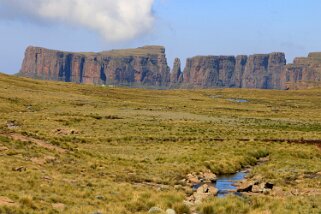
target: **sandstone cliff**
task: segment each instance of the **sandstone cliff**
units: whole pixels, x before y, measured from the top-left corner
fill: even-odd
[[[231,82],[230,87],[241,88],[242,86],[242,82],[243,76],[247,62],[248,58],[248,56],[240,55],[236,57],[235,64],[235,69],[233,74],[231,78]]]
[[[171,86],[179,86],[182,82],[183,74],[181,68],[181,62],[179,58],[176,58],[174,62],[173,68],[172,68],[170,80],[171,82]]]
[[[294,60],[293,64],[288,64],[282,72],[281,77],[281,89],[302,89],[314,87],[321,87],[321,53],[310,53],[307,58],[301,57]]]
[[[187,59],[185,68],[183,74],[183,81],[186,86],[199,87],[230,87],[230,81],[235,69],[235,57],[231,56],[197,56],[192,58]]]
[[[280,75],[286,64],[285,53],[272,53],[270,54],[258,54],[249,56],[244,72],[242,80],[242,88],[250,88],[271,89],[281,89],[280,80]]]
[[[270,89],[275,88],[277,89],[281,87],[280,80],[280,75],[286,63],[285,56],[283,53],[273,53],[269,54],[259,54],[246,57],[248,56],[199,56],[187,59],[186,66],[184,72],[184,82],[186,85],[200,87],[222,87],[253,88]]]
[[[147,46],[135,49],[119,50],[114,50],[106,52],[94,53],[77,53],[57,51],[36,47],[29,47],[27,48],[20,73],[21,75],[36,78],[72,82],[101,84],[112,83],[121,83],[130,84],[135,83],[160,86],[168,84],[170,80],[170,74],[165,55],[165,49],[160,46]]]
[[[34,47],[27,47],[21,70],[20,75],[39,79],[56,80],[71,82],[95,84],[111,84],[144,85],[177,88],[212,88],[219,87],[273,89],[297,89],[321,86],[321,53],[310,53],[308,57],[296,58],[293,63],[286,65],[286,59],[284,53],[257,54],[248,56],[243,55],[237,56],[195,56],[186,60],[186,65],[183,72],[182,71],[180,59],[176,58],[171,73],[167,61],[164,47],[158,46],[146,46],[135,49],[115,50],[97,53],[77,53],[49,50],[44,48]]]

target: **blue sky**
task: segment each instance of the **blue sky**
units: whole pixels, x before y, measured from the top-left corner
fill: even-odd
[[[152,44],[165,45],[168,61],[171,65],[175,57],[181,58],[184,66],[186,58],[198,55],[230,55],[264,53],[279,51],[285,52],[289,63],[296,56],[306,56],[309,52],[321,51],[321,0],[242,0],[156,0],[152,5],[154,21],[149,30],[131,38],[119,41],[110,41],[105,39],[96,31],[89,27],[61,22],[50,21],[30,18],[30,15],[11,18],[0,16],[0,32],[1,36],[0,43],[0,72],[13,74],[19,71],[25,48],[29,45],[72,51],[98,51],[121,48],[135,47]],[[9,11],[5,5],[6,0],[0,0],[0,9]]]

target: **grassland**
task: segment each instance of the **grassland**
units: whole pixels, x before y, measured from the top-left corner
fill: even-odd
[[[183,203],[186,196],[185,190],[175,188],[188,173],[203,171],[209,169],[217,174],[232,173],[248,165],[255,165],[259,157],[269,154],[270,162],[255,167],[249,176],[261,176],[264,180],[274,182],[275,186],[282,190],[282,195],[260,195],[245,197],[212,198],[194,208],[200,213],[321,213],[321,176],[317,173],[321,171],[321,151],[317,145],[297,143],[321,139],[321,88],[301,91],[288,91],[233,89],[199,90],[170,90],[166,91],[104,87],[56,82],[37,81],[0,74],[0,213],[113,213],[117,214],[138,213],[147,213],[151,207],[174,208],[178,214],[189,213],[188,207]],[[247,99],[248,103],[236,103],[227,99]]]

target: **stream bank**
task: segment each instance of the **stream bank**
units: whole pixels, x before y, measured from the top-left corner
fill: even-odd
[[[193,173],[187,175],[185,181],[187,185],[191,187],[193,193],[188,195],[186,199],[186,203],[191,206],[201,203],[205,199],[211,197],[219,197],[221,198],[226,196],[229,194],[234,194],[240,196],[246,192],[265,193],[273,188],[273,184],[268,182],[263,182],[261,178],[254,177],[253,179],[247,179],[248,175],[254,167],[258,166],[270,160],[268,156],[267,157],[259,158],[255,166],[250,166],[244,169],[233,174],[228,174],[216,176],[215,174],[209,171],[205,172]]]

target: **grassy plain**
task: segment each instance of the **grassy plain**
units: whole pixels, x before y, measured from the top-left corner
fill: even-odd
[[[113,213],[117,214],[138,213],[147,213],[151,207],[156,206],[163,209],[174,208],[178,214],[189,213],[187,207],[183,202],[186,196],[185,191],[175,188],[188,173],[210,170],[217,174],[233,173],[248,165],[255,165],[258,158],[268,154],[271,160],[267,163],[256,167],[249,176],[262,176],[264,180],[271,181],[285,193],[281,195],[259,195],[248,197],[213,198],[196,207],[197,213],[321,213],[321,175],[316,173],[321,172],[321,151],[318,145],[283,142],[287,140],[297,141],[314,140],[321,140],[321,89],[290,91],[234,89],[188,90],[171,90],[165,91],[137,89],[116,88],[55,82],[38,81],[10,76],[0,74],[0,213]],[[247,103],[238,103],[227,99],[247,99]]]

